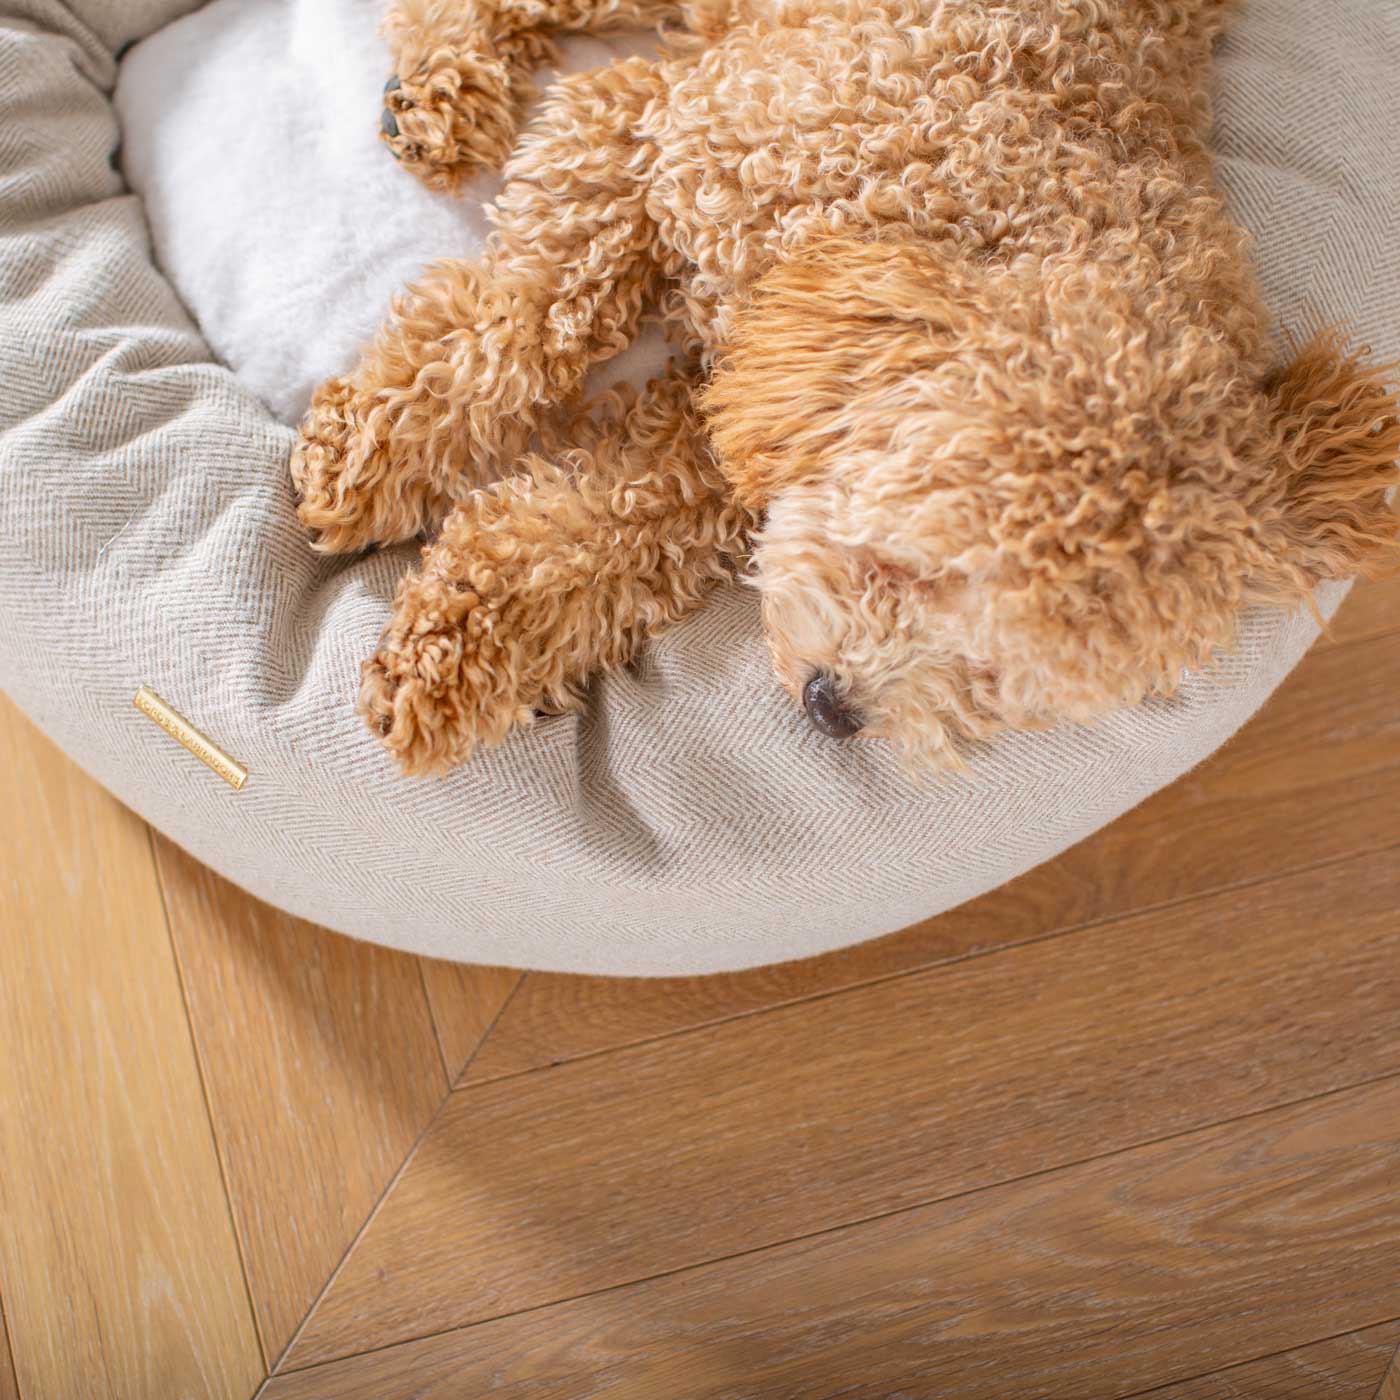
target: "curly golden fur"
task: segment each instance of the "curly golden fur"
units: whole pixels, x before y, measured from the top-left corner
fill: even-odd
[[[1004,728],[1086,719],[1171,688],[1230,642],[1247,604],[1299,605],[1318,581],[1372,571],[1395,558],[1397,522],[1390,505],[1400,421],[1384,377],[1325,334],[1277,370],[1244,236],[1228,218],[1205,145],[1209,48],[1226,18],[1223,0],[399,0],[386,25],[397,59],[386,97],[385,139],[398,159],[436,188],[510,155],[491,242],[478,263],[442,263],[406,295],[357,366],[316,393],[291,464],[305,524],[330,551],[434,534],[362,679],[361,708],[407,772],[441,771],[545,709],[574,705],[590,672],[621,663],[738,564],[756,580],[778,678],[797,697],[823,677],[825,714],[896,743],[913,761],[957,766],[966,743]],[[659,58],[627,60],[558,82],[530,130],[515,144],[529,73],[558,30],[669,22]],[[625,347],[654,309],[689,362],[642,392],[580,407],[585,375]]]

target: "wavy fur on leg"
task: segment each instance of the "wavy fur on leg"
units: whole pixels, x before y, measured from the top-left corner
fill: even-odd
[[[381,137],[398,161],[431,188],[451,192],[480,169],[500,169],[513,148],[523,114],[535,92],[529,76],[537,67],[559,61],[552,35],[571,31],[647,27],[681,16],[681,4],[662,0],[397,0],[386,15],[382,28],[392,53],[392,80],[386,91]]]
[[[529,75],[535,67],[554,58],[554,49],[547,36],[531,28],[518,33],[503,32],[495,25],[492,6],[452,0],[400,0],[388,11],[382,27],[392,53],[392,79],[385,93],[381,138],[404,167],[433,189],[451,191],[480,169],[500,169],[513,147],[520,122],[533,93]]]
[[[454,501],[509,469],[545,417],[576,399],[589,369],[627,345],[661,273],[652,256],[652,227],[644,207],[645,188],[619,157],[631,138],[627,64],[616,69],[571,79],[562,91],[557,116],[571,115],[572,127],[552,136],[541,135],[517,160],[498,207],[497,231],[487,256],[480,264],[452,261],[436,264],[397,300],[391,316],[347,376],[323,384],[314,396],[290,465],[301,517],[323,551],[341,552],[408,538],[439,525]]]
[[[630,661],[641,642],[697,605],[710,584],[729,576],[745,550],[752,519],[732,498],[707,448],[687,380],[676,376],[651,383],[640,397],[628,388],[607,396],[591,423],[574,425],[575,445],[553,461],[534,455],[523,460],[519,474],[469,498],[449,518],[418,573],[403,581],[393,617],[375,656],[364,668],[359,702],[368,722],[408,773],[431,773],[462,761],[479,745],[498,743],[540,709],[562,711],[578,707],[581,688],[592,673]]]
[[[798,699],[812,677],[917,765],[958,766],[969,743],[1004,728],[1089,719],[1172,687],[1234,642],[1241,611],[1258,601],[1296,607],[1318,581],[1394,566],[1396,399],[1383,374],[1324,336],[1278,370],[1245,239],[1216,188],[1209,149],[1209,52],[1231,9],[1228,0],[717,0],[677,6],[638,0],[523,0],[495,5],[404,0],[393,13],[405,107],[421,81],[443,98],[427,174],[444,181],[476,155],[494,158],[513,129],[522,70],[558,31],[635,19],[680,21],[654,61],[632,59],[559,82],[509,161],[490,248],[478,264],[450,264],[349,375],[319,395],[294,464],[307,521],[337,548],[427,524],[458,502],[365,674],[362,702],[390,748],[411,771],[436,770],[501,737],[539,704],[567,704],[591,669],[615,663],[692,601],[754,517],[752,568],[778,679]],[[651,307],[697,362],[714,457],[653,444],[671,468],[650,474],[626,414],[532,457],[492,491],[473,494],[578,400],[586,373],[630,342]],[[489,80],[468,64],[490,50],[499,62]]]
[[[500,346],[509,303],[493,295],[471,264],[441,263],[398,299],[391,317],[347,377],[329,380],[315,392],[290,463],[299,498],[299,516],[321,551],[345,552],[408,539],[441,523],[456,496],[497,476],[525,448],[532,425],[496,415],[453,388],[483,374],[483,359]]]

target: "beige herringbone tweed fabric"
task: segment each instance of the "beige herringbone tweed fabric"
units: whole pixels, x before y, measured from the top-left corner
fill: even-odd
[[[1076,841],[1209,754],[1255,710],[1315,636],[1305,617],[1252,616],[1238,652],[1169,703],[1151,704],[1092,729],[1006,737],[976,755],[973,778],[918,791],[877,744],[834,745],[813,734],[773,684],[751,594],[734,587],[655,645],[637,671],[599,681],[585,716],[554,721],[438,782],[399,779],[351,712],[358,666],[375,642],[404,553],[340,562],[313,557],[295,524],[284,465],[291,436],[218,364],[150,259],[142,211],[112,169],[118,136],[108,99],[115,48],[192,7],[174,0],[0,0],[0,683],[39,724],[122,799],[209,864],[278,906],[350,933],[434,955],[545,968],[653,974],[729,968],[815,953],[891,930],[989,889]],[[1256,234],[1265,284],[1284,325],[1297,333],[1334,318],[1353,325],[1384,355],[1400,353],[1400,98],[1400,0],[1252,0],[1222,56],[1219,147],[1237,211]],[[140,683],[151,685],[249,768],[249,786],[235,794],[130,706]]]

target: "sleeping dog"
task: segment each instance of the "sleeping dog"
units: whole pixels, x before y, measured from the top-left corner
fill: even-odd
[[[441,263],[408,291],[355,368],[317,391],[291,463],[304,523],[326,551],[430,535],[361,683],[361,709],[406,772],[439,772],[546,711],[576,707],[590,673],[619,664],[737,569],[757,584],[777,678],[826,734],[884,737],[918,766],[958,766],[969,743],[1005,728],[1082,721],[1171,688],[1232,641],[1241,609],[1259,602],[1293,608],[1321,581],[1372,571],[1396,557],[1397,402],[1381,376],[1325,333],[1277,367],[1244,236],[1228,217],[1207,149],[1209,51],[1227,16],[1223,0],[400,0],[385,24],[395,58],[380,120],[388,150],[428,185],[449,190],[477,167],[507,162],[490,245],[480,261]],[[532,68],[550,55],[552,32],[663,23],[662,51],[561,80],[517,141]],[[663,378],[583,404],[584,376],[627,346],[649,314],[661,317],[679,356]]]

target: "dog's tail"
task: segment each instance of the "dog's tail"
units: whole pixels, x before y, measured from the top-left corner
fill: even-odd
[[[1367,351],[1351,352],[1338,332],[1317,334],[1266,386],[1273,408],[1273,435],[1268,447],[1276,465],[1271,479],[1266,551],[1278,565],[1278,572],[1260,591],[1268,598],[1276,581],[1281,601],[1293,601],[1324,579],[1391,576],[1400,570],[1400,523],[1395,489],[1400,483],[1400,405],[1392,377],[1397,366],[1368,363]]]

